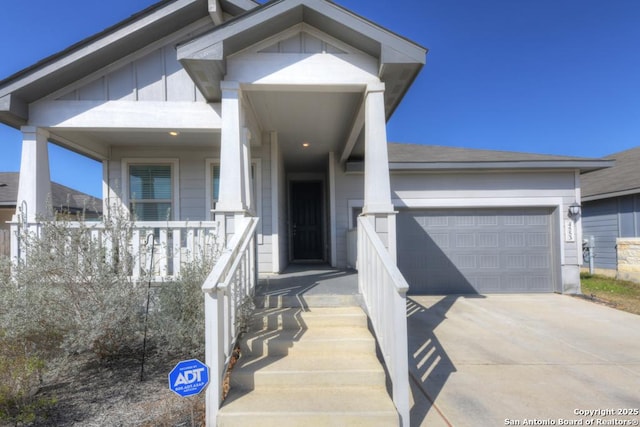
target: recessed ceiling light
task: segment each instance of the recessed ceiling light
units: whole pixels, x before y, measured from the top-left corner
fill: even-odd
[[[171,131],[170,130],[169,135],[174,136],[178,136],[179,134],[179,132],[175,131]]]
[[[310,146],[310,143],[309,142],[305,142],[301,145],[304,147],[305,147],[305,148]]]

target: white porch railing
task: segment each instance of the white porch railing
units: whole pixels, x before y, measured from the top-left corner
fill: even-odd
[[[406,293],[409,286],[368,219],[361,216],[358,220],[358,277],[359,289],[362,295],[392,383],[392,398],[401,419],[402,427],[408,427],[410,414],[406,304]]]
[[[206,425],[212,427],[216,425],[216,419],[223,395],[222,385],[229,361],[244,323],[248,321],[248,308],[251,304],[257,282],[256,253],[256,245],[255,232],[259,218],[248,217],[238,222],[237,229],[228,245],[204,283],[202,288],[205,295],[205,309],[206,363],[211,371],[209,384],[206,397]]]
[[[179,275],[182,264],[213,255],[220,251],[223,241],[218,221],[164,221],[150,222],[139,221],[127,223],[120,227],[108,226],[101,222],[61,221],[53,225],[83,232],[94,243],[103,248],[108,262],[118,263],[127,270],[132,278],[148,277],[147,272],[152,268],[152,280],[159,281]],[[11,227],[11,258],[16,262],[28,262],[27,247],[30,238],[40,238],[47,226],[44,222],[12,222]]]

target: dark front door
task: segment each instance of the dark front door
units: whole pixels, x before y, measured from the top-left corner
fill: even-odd
[[[291,199],[291,228],[293,252],[293,260],[323,260],[323,252],[322,189],[322,182],[292,182],[290,195]]]

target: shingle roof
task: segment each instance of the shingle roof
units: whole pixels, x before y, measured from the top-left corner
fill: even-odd
[[[410,144],[388,143],[388,149],[390,166],[392,170],[482,170],[551,169],[572,169],[584,172],[613,166],[614,161],[592,158],[505,151],[487,150],[431,145]],[[359,169],[354,165],[347,165],[348,170],[354,171]]]
[[[52,203],[55,209],[67,209],[73,211],[79,211],[86,209],[87,211],[101,213],[102,209],[102,200],[60,184],[52,182]],[[15,206],[18,192],[19,172],[0,172],[0,206]]]
[[[615,160],[615,166],[611,168],[585,173],[581,176],[582,200],[592,200],[628,194],[640,193],[640,146],[631,149],[613,154],[604,158]]]
[[[465,162],[507,162],[530,161],[561,161],[594,160],[581,157],[565,156],[503,151],[474,149],[433,145],[428,145],[397,143],[388,143],[389,162],[394,162]]]

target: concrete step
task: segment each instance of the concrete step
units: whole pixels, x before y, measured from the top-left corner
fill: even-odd
[[[218,414],[217,425],[221,427],[251,426],[272,427],[304,427],[324,426],[328,427],[341,426],[386,427],[399,425],[399,420],[395,408],[384,388],[344,387],[283,389],[267,387],[247,394],[233,389]]]
[[[260,331],[250,332],[244,336],[241,342],[241,351],[245,354],[250,354],[256,356],[285,356],[289,354],[323,355],[330,356],[344,352],[354,354],[375,352],[375,340],[366,328],[357,327],[329,328],[317,327],[310,329],[280,329],[276,330],[266,329]]]
[[[307,329],[317,327],[367,327],[367,318],[363,311],[358,307],[338,307],[332,308],[316,307],[309,309],[284,307],[282,308],[261,308],[254,311],[250,325],[250,330],[279,329]]]
[[[375,340],[368,329],[366,316],[360,307],[313,307],[309,308],[293,307],[268,307],[255,310],[250,325],[250,331],[241,338],[241,356],[231,374],[231,391],[218,414],[217,425],[222,427],[245,426],[285,427],[292,426],[398,426],[399,418],[386,389],[386,376],[375,350]]]
[[[294,307],[302,308],[317,307],[360,307],[362,301],[360,295],[342,295],[338,294],[330,295],[315,295],[304,294],[300,295],[258,295],[253,299],[257,308],[271,308]]]
[[[283,387],[289,389],[305,387],[385,387],[385,373],[380,363],[374,354],[363,354],[353,355],[349,353],[344,353],[328,357],[321,357],[313,355],[309,357],[242,357],[235,366],[231,381],[231,387],[246,390],[251,390],[264,387]]]

